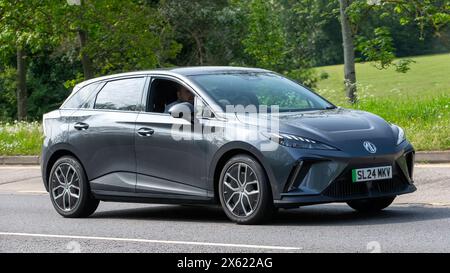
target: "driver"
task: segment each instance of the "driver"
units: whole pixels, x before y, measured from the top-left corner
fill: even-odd
[[[178,85],[177,92],[177,100],[165,106],[165,108],[164,113],[168,113],[169,109],[173,106],[180,103],[187,102],[191,103],[193,106],[194,102],[194,94],[191,92],[185,87],[181,85]]]

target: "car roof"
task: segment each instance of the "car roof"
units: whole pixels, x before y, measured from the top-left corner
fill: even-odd
[[[117,78],[137,76],[149,74],[156,74],[178,76],[208,75],[209,74],[236,73],[255,73],[272,72],[264,69],[256,68],[241,67],[225,66],[197,66],[195,67],[185,67],[163,68],[151,70],[147,70],[131,72],[117,74],[100,77],[91,79],[78,84],[77,87],[80,88],[95,82],[107,80]]]
[[[171,69],[170,71],[186,76],[199,75],[210,74],[233,73],[246,73],[267,72],[271,72],[269,71],[264,69],[256,68],[240,67],[226,66],[201,66],[197,67],[184,67]]]

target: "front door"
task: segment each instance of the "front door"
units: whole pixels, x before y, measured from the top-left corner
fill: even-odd
[[[207,199],[206,180],[205,167],[206,163],[204,155],[204,151],[195,146],[194,138],[193,136],[194,132],[189,129],[185,130],[174,130],[173,128],[189,127],[192,124],[188,121],[180,118],[174,118],[167,113],[162,112],[163,106],[159,112],[150,107],[147,112],[141,112],[138,117],[136,123],[136,151],[137,173],[138,173],[136,191],[140,193],[148,194],[156,198],[196,199],[200,200]],[[152,85],[166,86],[164,89],[151,88],[151,93],[148,101],[161,101],[155,97],[161,94],[167,98],[175,96],[169,96],[166,92],[177,92],[175,87],[172,91],[167,84],[161,84],[160,79],[152,81]],[[168,104],[172,101],[166,101],[162,104]]]

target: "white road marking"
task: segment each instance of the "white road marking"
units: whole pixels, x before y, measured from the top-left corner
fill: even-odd
[[[63,235],[43,234],[22,233],[0,232],[0,236],[9,236],[32,237],[50,238],[69,239],[92,240],[110,241],[131,242],[145,243],[164,244],[196,245],[203,246],[223,247],[244,248],[260,249],[281,250],[302,250],[302,248],[298,247],[277,246],[259,245],[236,244],[218,243],[199,242],[187,241],[178,241],[156,240],[129,238],[102,237],[86,236]]]
[[[440,164],[415,164],[414,167],[417,168],[450,168],[450,164],[442,163],[438,163]]]
[[[23,178],[19,179],[10,181],[2,181],[1,180],[0,185],[12,184],[13,183],[28,182],[26,181],[37,179],[42,177],[40,176],[33,176],[35,177],[31,177]]]
[[[23,169],[30,170],[36,170],[40,169],[40,166],[38,165],[5,165],[1,165],[0,168],[0,170],[18,170]]]
[[[450,206],[450,203],[442,202],[406,202],[394,202],[394,205],[407,206],[413,206],[417,205],[422,206],[428,206],[445,207]]]
[[[39,194],[46,194],[49,192],[45,191],[27,191],[23,190],[25,191],[17,191],[20,193],[24,193]]]

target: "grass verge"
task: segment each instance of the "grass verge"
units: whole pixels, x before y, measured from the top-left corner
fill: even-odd
[[[41,148],[43,140],[43,134],[41,124],[37,122],[33,122],[29,123],[25,122],[15,122],[13,123],[0,123],[0,155],[39,155],[41,151]]]

